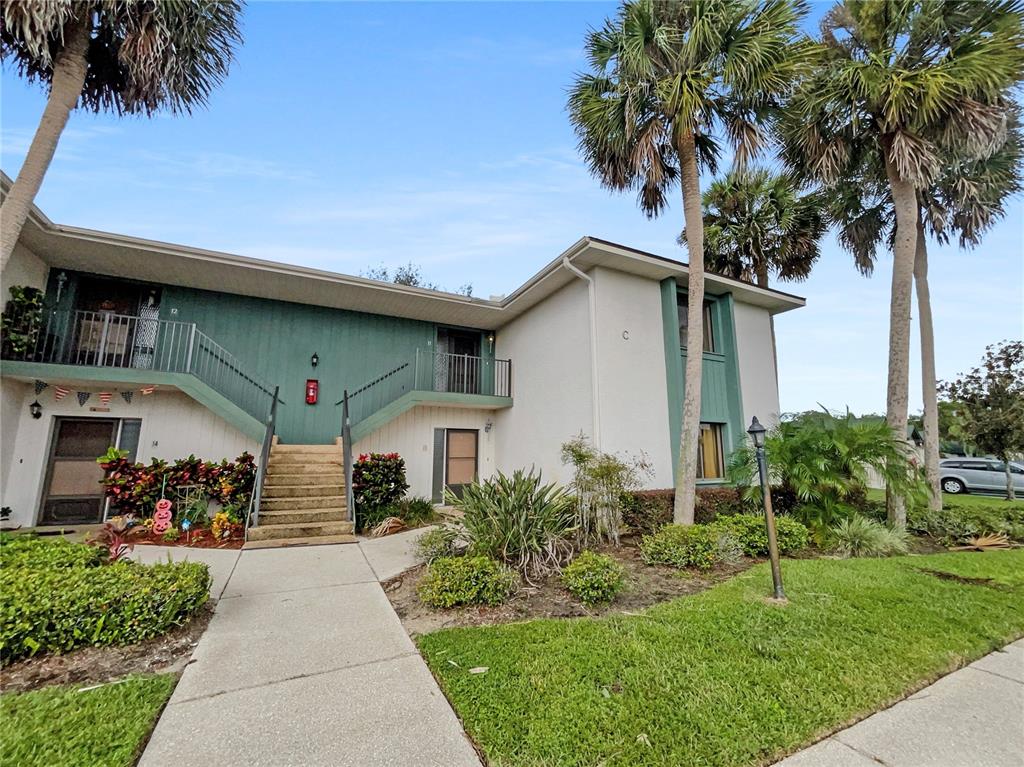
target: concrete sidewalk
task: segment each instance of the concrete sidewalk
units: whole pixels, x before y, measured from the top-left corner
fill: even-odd
[[[904,700],[778,763],[776,767],[958,767],[1021,767],[1024,763],[1024,639],[943,678]]]
[[[397,766],[479,767],[479,761],[450,706],[401,625],[359,544],[244,551],[237,557],[212,620],[161,717],[139,764],[143,767],[270,766]],[[389,573],[402,564],[405,545],[397,542],[381,553],[381,570]]]

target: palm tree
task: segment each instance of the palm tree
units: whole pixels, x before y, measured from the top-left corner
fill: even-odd
[[[94,112],[111,111],[121,114],[153,113],[165,108],[173,113],[189,113],[196,106],[205,104],[211,90],[224,79],[240,36],[238,21],[241,10],[241,0],[191,0],[187,2],[127,2],[67,0],[6,0],[0,15],[0,55],[5,63],[11,58],[22,75],[49,88],[47,104],[21,169],[0,210],[0,271],[6,266],[72,110],[77,104]]]
[[[1007,130],[1004,142],[988,157],[942,156],[940,173],[934,183],[919,192],[917,215],[917,239],[913,274],[918,304],[921,355],[925,470],[930,492],[929,505],[934,510],[942,509],[942,501],[939,483],[940,437],[934,335],[928,275],[928,236],[943,244],[957,238],[962,249],[977,247],[988,229],[1005,216],[1005,201],[1022,190],[1024,144],[1015,107],[1009,105],[1007,115]],[[839,239],[854,255],[859,269],[866,275],[872,274],[880,244],[893,240],[895,221],[892,199],[888,194],[878,155],[865,154],[861,173],[850,175],[832,190],[830,214],[839,228]]]
[[[918,237],[918,196],[938,176],[942,151],[951,151],[971,157],[985,156],[1002,141],[1005,129],[1005,94],[1021,77],[1024,60],[1021,3],[1016,0],[958,3],[936,0],[863,2],[847,0],[835,6],[822,21],[820,57],[811,75],[803,81],[783,124],[788,156],[801,155],[799,164],[826,185],[834,185],[856,167],[861,152],[876,153],[883,170],[894,219],[887,395],[887,421],[895,433],[905,438],[908,406],[911,289]],[[901,496],[888,492],[888,515],[893,526],[905,527],[905,508]]]
[[[781,281],[800,281],[807,278],[820,255],[819,242],[828,227],[819,195],[814,193],[800,195],[799,185],[791,175],[762,169],[750,170],[735,170],[710,185],[702,197],[705,240],[705,263],[712,271],[767,287],[770,275]]]
[[[764,142],[760,121],[793,84],[807,47],[796,43],[797,27],[805,8],[793,0],[696,0],[684,3],[667,0],[627,0],[614,18],[587,36],[586,46],[591,72],[577,76],[569,98],[569,110],[581,150],[595,176],[613,190],[636,190],[640,207],[649,218],[661,214],[668,204],[668,192],[680,182],[689,259],[688,290],[688,323],[694,338],[689,338],[674,514],[676,522],[693,523],[702,365],[700,329],[704,290],[704,235],[700,204],[700,169],[714,171],[721,148],[714,135],[724,132],[737,149],[737,162],[743,164]]]

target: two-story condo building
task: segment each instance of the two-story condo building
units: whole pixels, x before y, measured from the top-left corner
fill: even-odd
[[[537,467],[549,481],[570,478],[560,459],[560,445],[582,432],[606,453],[645,454],[652,468],[649,487],[672,487],[681,413],[686,340],[687,265],[680,262],[585,236],[505,297],[489,301],[256,259],[55,224],[36,209],[2,278],[5,301],[12,287],[36,287],[45,293],[39,329],[27,345],[3,349],[0,459],[3,505],[11,508],[13,525],[58,525],[102,520],[105,513],[95,458],[114,444],[141,461],[195,455],[212,461],[260,451],[271,430],[280,455],[277,472],[299,501],[268,504],[260,525],[315,521],[314,512],[344,511],[339,452],[344,394],[348,392],[350,451],[399,452],[406,460],[410,493],[441,501],[443,489],[519,468]],[[752,415],[770,424],[780,411],[771,316],[803,306],[803,298],[709,274],[705,293],[700,481],[722,481],[727,454],[740,442]],[[330,466],[282,468],[288,448]],[[323,484],[323,500],[309,500],[318,492],[298,486]],[[279,392],[272,427],[267,428],[275,391]]]

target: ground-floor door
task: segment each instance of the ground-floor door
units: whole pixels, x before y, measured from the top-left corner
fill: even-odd
[[[476,478],[478,470],[478,430],[448,429],[446,433],[445,470],[445,484],[456,496],[461,497],[464,486],[473,482]]]
[[[46,475],[40,525],[64,525],[102,522],[104,515],[104,496],[101,483],[104,473],[97,461],[112,445],[127,450],[129,459],[135,459],[141,423],[138,419],[79,418],[59,417],[54,419],[54,428]]]

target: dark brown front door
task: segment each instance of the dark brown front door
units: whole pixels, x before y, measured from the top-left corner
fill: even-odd
[[[466,484],[472,483],[476,479],[478,468],[478,430],[448,429],[446,435],[446,461],[445,484],[456,496],[461,497],[463,488]]]
[[[112,419],[72,418],[57,418],[48,467],[41,525],[62,525],[101,522],[103,512],[103,492],[100,483],[104,474],[97,461],[117,439],[117,421]]]

